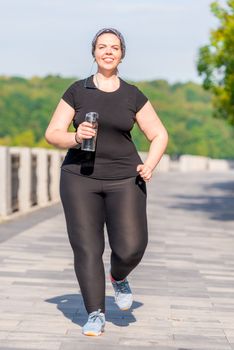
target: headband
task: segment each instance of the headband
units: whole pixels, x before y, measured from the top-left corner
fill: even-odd
[[[92,54],[94,58],[94,53],[97,39],[101,34],[108,33],[112,33],[116,35],[119,39],[121,44],[122,58],[124,58],[126,50],[126,48],[125,41],[123,36],[117,29],[111,28],[104,28],[100,30],[99,30],[94,37],[92,41]]]

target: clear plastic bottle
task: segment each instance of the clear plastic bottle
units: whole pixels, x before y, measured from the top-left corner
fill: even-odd
[[[94,152],[96,148],[96,142],[98,127],[98,122],[99,114],[96,112],[87,112],[85,116],[85,121],[92,123],[93,127],[96,132],[95,136],[89,139],[83,139],[81,147],[81,150]]]

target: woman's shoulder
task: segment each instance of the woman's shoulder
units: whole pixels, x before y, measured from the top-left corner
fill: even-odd
[[[140,89],[135,85],[135,83],[133,82],[129,82],[124,79],[121,78],[122,82],[124,87],[129,90],[135,92],[138,90]]]
[[[70,83],[69,88],[75,89],[76,88],[82,87],[84,85],[85,79],[78,79]]]
[[[66,89],[62,95],[62,98],[73,107],[74,107],[74,102],[77,98],[79,95],[79,100],[82,95],[82,88],[84,84],[85,79],[80,79],[72,82],[70,84]]]
[[[122,79],[123,84],[121,85],[125,86],[125,90],[128,94],[128,96],[131,96],[136,106],[136,112],[140,110],[140,109],[148,100],[148,98],[139,87],[132,82],[128,82]]]

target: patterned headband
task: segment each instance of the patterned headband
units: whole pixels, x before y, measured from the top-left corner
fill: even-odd
[[[111,28],[104,28],[100,30],[96,33],[96,34],[92,41],[92,54],[94,58],[94,53],[97,39],[101,34],[108,33],[112,33],[116,35],[119,39],[121,44],[122,56],[123,59],[125,56],[126,48],[125,41],[123,36],[117,29]]]

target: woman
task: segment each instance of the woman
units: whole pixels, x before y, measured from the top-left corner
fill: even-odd
[[[61,167],[60,194],[64,210],[69,240],[74,254],[74,268],[88,315],[88,319],[82,329],[84,335],[100,335],[104,331],[105,321],[105,273],[102,257],[104,250],[104,223],[106,225],[111,251],[110,279],[114,289],[115,302],[121,310],[127,310],[132,306],[133,299],[127,276],[140,262],[147,246],[148,238],[146,210],[146,183],[151,179],[153,171],[161,158],[167,146],[168,136],[165,128],[145,95],[135,86],[129,84],[122,79],[118,77],[118,66],[125,55],[125,42],[123,36],[118,30],[111,28],[106,28],[99,31],[95,36],[92,43],[92,53],[98,68],[96,74],[75,82],[64,93],[53,115],[45,134],[46,140],[57,147],[69,149]],[[135,121],[151,143],[146,161],[143,163],[137,152],[130,133]],[[88,152],[81,149],[82,141],[94,137],[97,132],[96,152]],[[85,114],[91,111],[99,112],[98,131],[94,130],[91,123],[84,121]],[[76,131],[71,133],[68,129],[72,121]]]

